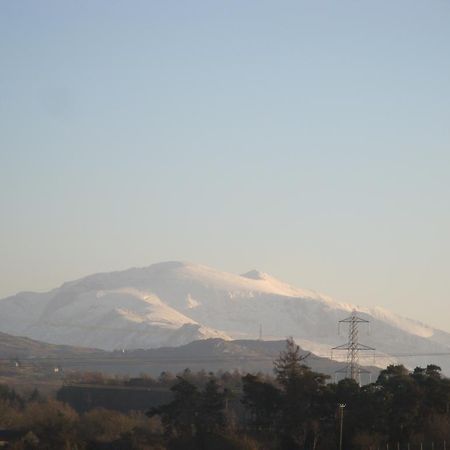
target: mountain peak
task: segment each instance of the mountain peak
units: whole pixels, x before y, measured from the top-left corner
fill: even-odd
[[[269,278],[271,278],[267,273],[256,270],[252,270],[250,271],[245,273],[240,276],[250,279],[257,280],[266,280]]]
[[[151,269],[176,269],[195,265],[196,264],[186,261],[177,261],[171,260],[173,261],[165,261],[157,263],[152,264],[146,268]]]

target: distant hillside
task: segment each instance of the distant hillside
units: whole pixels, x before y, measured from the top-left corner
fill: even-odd
[[[179,347],[165,347],[157,349],[135,350],[113,353],[124,361],[141,361],[141,364],[147,364],[160,367],[165,367],[174,372],[178,372],[188,367],[194,370],[232,370],[237,369],[243,372],[258,372],[273,373],[273,361],[278,358],[281,351],[285,350],[286,340],[273,341],[253,340],[237,340],[229,341],[221,339],[208,339],[196,341]],[[305,365],[309,366],[312,370],[329,375],[333,378],[337,376],[340,380],[344,375],[335,373],[345,368],[345,363],[318,356],[302,349],[304,356],[308,355],[304,361]],[[375,380],[380,368],[369,366],[364,368],[369,374],[362,374],[362,382],[367,383],[370,379]]]
[[[285,347],[285,340],[274,341],[242,340],[229,341],[217,338],[195,341],[185,345],[176,347],[165,347],[157,349],[121,351],[109,352],[95,349],[47,344],[27,338],[0,333],[0,359],[9,359],[20,360],[23,366],[31,363],[35,366],[47,367],[56,364],[64,370],[97,371],[108,373],[135,376],[145,373],[155,376],[166,370],[176,374],[189,367],[192,371],[203,370],[209,371],[228,370],[239,370],[243,372],[262,372],[271,373],[273,369],[273,362]],[[309,354],[304,363],[314,370],[333,376],[335,371],[343,368],[344,364],[326,358],[322,358],[304,351],[304,355]],[[377,376],[378,368],[369,368],[372,375]],[[368,382],[368,377],[362,381]]]
[[[38,341],[25,337],[14,336],[12,335],[0,332],[0,359],[19,359],[42,358],[79,357],[102,354],[106,353],[100,350],[79,347],[76,347],[64,345],[58,345],[50,344]]]

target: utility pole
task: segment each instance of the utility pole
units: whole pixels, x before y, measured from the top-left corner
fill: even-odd
[[[343,432],[343,425],[344,413],[344,409],[346,405],[345,403],[341,403],[337,406],[339,406],[340,414],[340,431],[339,446],[339,450],[342,450]]]
[[[361,323],[369,323],[369,321],[362,318],[357,315],[356,310],[353,310],[350,316],[345,319],[339,321],[339,327],[341,323],[348,324],[348,339],[347,343],[333,348],[332,351],[337,350],[347,350],[347,363],[345,368],[339,371],[345,371],[346,377],[354,380],[360,385],[360,374],[367,371],[365,371],[360,368],[359,361],[359,351],[374,351],[375,349],[366,345],[359,343],[358,338],[358,328]]]

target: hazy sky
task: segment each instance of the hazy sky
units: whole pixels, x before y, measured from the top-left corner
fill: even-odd
[[[171,260],[190,260],[239,274],[256,267],[298,286],[318,290],[341,300],[363,305],[380,305],[450,331],[450,4],[449,0],[305,1],[228,0],[224,1],[29,1],[3,0],[0,7],[0,298],[23,290],[45,290],[84,275]]]

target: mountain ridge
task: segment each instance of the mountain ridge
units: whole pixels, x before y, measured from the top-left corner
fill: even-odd
[[[351,313],[355,306],[335,301],[330,297],[314,291],[294,287],[263,272],[253,270],[241,275],[231,274],[198,264],[178,261],[169,261],[140,268],[136,267],[121,271],[97,273],[64,283],[60,287],[44,293],[23,292],[0,300],[0,331],[21,335],[51,343],[101,348],[105,350],[161,347],[167,345],[181,345],[195,340],[212,338],[231,339],[246,339],[257,338],[261,326],[266,339],[283,339],[292,335],[304,348],[322,356],[329,356],[330,349],[346,341],[337,335],[337,323]],[[372,322],[372,334],[368,336],[361,335],[361,340],[385,355],[385,359],[379,359],[379,366],[394,361],[389,355],[404,353],[450,353],[450,334],[392,313],[382,308],[358,308],[358,314]],[[407,365],[423,364],[424,359],[411,357],[403,360]],[[440,358],[438,362],[450,373],[450,365],[446,358]]]

